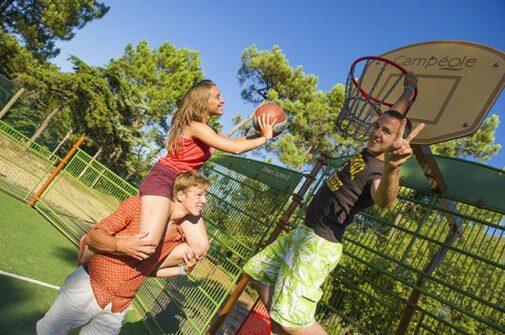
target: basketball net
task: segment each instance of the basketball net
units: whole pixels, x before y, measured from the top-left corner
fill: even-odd
[[[337,119],[337,126],[343,135],[361,141],[367,140],[370,129],[377,118],[385,111],[391,108],[396,100],[399,85],[402,84],[407,73],[405,69],[399,65],[387,59],[373,56],[367,56],[358,59],[352,64],[346,81],[345,99],[341,110]],[[415,88],[414,93],[409,102],[409,108],[415,100],[417,95],[417,88]],[[366,82],[371,83],[365,88],[364,81],[365,77],[367,78]]]

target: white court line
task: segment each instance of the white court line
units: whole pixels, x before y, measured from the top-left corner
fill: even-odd
[[[26,277],[21,276],[11,273],[3,271],[0,270],[0,275],[2,275],[15,278],[18,279],[29,282],[57,290],[61,289],[60,288],[60,287],[53,285],[40,281]]]

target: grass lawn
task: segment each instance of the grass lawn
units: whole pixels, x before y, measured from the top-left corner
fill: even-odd
[[[77,250],[71,243],[34,210],[27,205],[0,191],[0,270],[44,282],[56,286],[60,286],[68,275],[76,269]],[[57,290],[17,279],[0,275],[0,334],[33,335],[35,322],[43,316],[56,297]],[[129,312],[121,334],[148,334],[135,312]]]

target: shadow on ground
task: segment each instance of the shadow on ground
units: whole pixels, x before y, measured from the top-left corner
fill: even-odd
[[[59,246],[51,251],[51,255],[63,261],[67,264],[77,267],[77,256],[78,252],[77,252],[76,248],[70,246],[66,247]]]
[[[14,334],[18,335],[27,334],[33,335],[35,332],[35,324],[45,313],[49,306],[46,306],[48,300],[49,302],[56,297],[57,291],[52,289],[33,285],[18,280],[13,278],[5,277],[0,277],[0,333],[12,335]],[[7,329],[9,333],[4,333]]]

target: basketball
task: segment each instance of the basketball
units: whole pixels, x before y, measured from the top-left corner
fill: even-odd
[[[287,115],[281,107],[274,103],[266,103],[257,108],[254,114],[253,119],[253,125],[256,130],[260,131],[259,123],[258,122],[258,118],[262,117],[266,113],[269,117],[271,123],[275,118],[276,122],[273,127],[273,135],[277,136],[285,130],[287,126]]]

